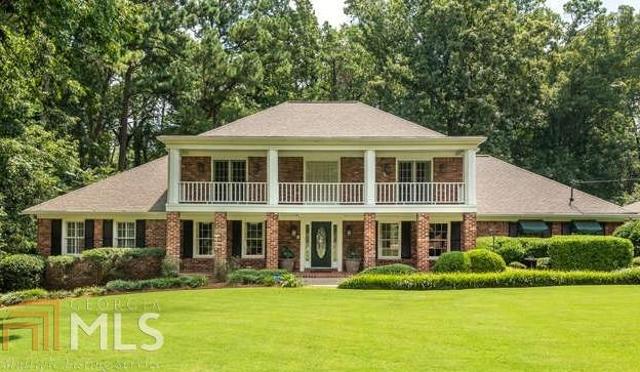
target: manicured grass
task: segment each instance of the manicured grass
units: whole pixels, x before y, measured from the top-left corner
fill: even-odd
[[[62,351],[31,353],[28,335],[11,342],[10,352],[1,352],[0,369],[8,362],[45,361],[53,367],[126,365],[141,370],[157,365],[162,370],[194,371],[199,370],[414,370],[422,369],[491,370],[635,370],[640,363],[640,317],[640,287],[631,286],[567,287],[418,292],[396,291],[368,291],[304,288],[297,289],[251,288],[157,292],[89,299],[87,311],[85,300],[66,300],[63,304]],[[88,321],[99,312],[98,305],[114,308],[115,302],[137,306],[136,312],[122,311],[125,322],[122,341],[144,343],[153,341],[136,329],[137,314],[156,301],[160,306],[160,319],[148,323],[162,332],[165,338],[164,348],[156,352],[119,352],[98,350],[98,337],[81,337],[81,351],[69,351],[68,315],[72,304],[75,309],[82,303],[81,316]],[[110,326],[109,342],[112,347],[113,334]]]

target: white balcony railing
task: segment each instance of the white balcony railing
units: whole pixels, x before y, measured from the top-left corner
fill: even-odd
[[[376,183],[376,200],[377,204],[465,204],[465,186],[464,182],[430,182],[408,183]]]
[[[281,204],[363,204],[364,200],[364,183],[358,183],[290,183],[279,183],[279,200]]]
[[[187,203],[234,204],[264,204],[267,200],[267,183],[263,182],[180,182],[180,203]]]

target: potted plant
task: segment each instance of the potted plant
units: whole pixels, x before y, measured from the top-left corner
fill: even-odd
[[[295,255],[292,250],[287,247],[283,247],[283,248],[280,253],[280,261],[279,259],[280,268],[284,269],[290,272],[293,272],[294,266],[294,261]]]
[[[357,250],[353,247],[351,247],[348,252],[347,258],[345,260],[346,271],[353,274],[358,272],[360,268],[361,260],[360,256]]]

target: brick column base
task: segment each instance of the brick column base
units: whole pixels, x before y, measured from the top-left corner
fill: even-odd
[[[476,245],[477,232],[476,213],[464,213],[463,218],[461,231],[462,249],[465,251],[473,249]]]
[[[37,249],[40,254],[44,256],[51,256],[51,243],[52,235],[51,237],[52,227],[51,219],[37,219]]]
[[[226,264],[227,260],[227,214],[222,212],[217,212],[214,216],[214,240],[213,244],[214,256],[216,263],[216,265],[221,264]]]
[[[416,223],[416,233],[417,237],[416,242],[417,259],[416,266],[419,271],[429,271],[429,238],[430,218],[429,214],[425,213],[418,213]]]
[[[279,250],[278,245],[278,236],[279,230],[278,215],[277,213],[269,212],[266,218],[266,269],[277,269],[278,267]]]
[[[166,257],[180,258],[181,254],[181,243],[180,241],[181,237],[180,212],[167,212],[166,217]]]
[[[375,213],[364,213],[364,251],[363,264],[364,268],[367,268],[376,266],[376,217]]]

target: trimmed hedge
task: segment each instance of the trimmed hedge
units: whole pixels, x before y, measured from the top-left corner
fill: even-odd
[[[228,282],[232,284],[255,285],[268,286],[278,285],[284,287],[297,287],[302,286],[301,281],[293,274],[285,270],[273,270],[265,269],[261,270],[249,269],[241,269],[231,272],[228,276]]]
[[[457,273],[435,274],[422,273],[410,275],[360,275],[351,277],[342,282],[338,287],[344,289],[381,289],[404,290],[440,290],[484,288],[532,287],[549,286],[584,285],[640,285],[640,269],[629,269],[612,272],[576,271],[563,272],[558,271],[519,270],[513,269],[499,273]]]
[[[524,251],[524,257],[530,257],[539,258],[548,256],[549,238],[519,237],[513,237],[495,236],[495,248],[493,242],[493,237],[483,237],[477,238],[476,248],[481,249],[486,249],[494,251],[500,254],[500,250],[503,246],[511,244],[510,242],[518,242]],[[513,262],[509,261],[505,258],[505,262]],[[522,259],[517,260],[521,261]]]
[[[468,256],[470,265],[469,266],[470,271],[475,273],[496,272],[500,272],[506,270],[506,264],[503,258],[495,252],[483,249],[475,249],[464,253]]]
[[[43,281],[45,268],[45,262],[43,258],[35,255],[18,254],[4,256],[0,261],[0,291],[4,292],[31,289],[41,286]]]
[[[640,257],[640,220],[633,220],[627,222],[620,226],[614,231],[613,236],[628,239],[631,241],[635,248],[635,255]]]
[[[108,282],[105,287],[108,291],[117,292],[123,292],[150,289],[186,288],[195,288],[202,287],[208,284],[208,281],[206,277],[202,275],[193,275],[191,276],[167,277],[135,281],[117,280]]]
[[[372,267],[364,270],[357,275],[376,274],[396,274],[400,275],[405,274],[411,274],[417,272],[417,269],[411,266],[404,264],[397,263],[395,264],[391,264]]]
[[[441,255],[435,263],[433,271],[437,273],[452,272],[466,272],[470,270],[470,262],[469,257],[462,252],[448,252]]]
[[[581,270],[610,271],[631,266],[633,255],[633,244],[627,239],[615,237],[591,236],[564,236],[550,238],[549,253],[551,268],[557,270]]]

